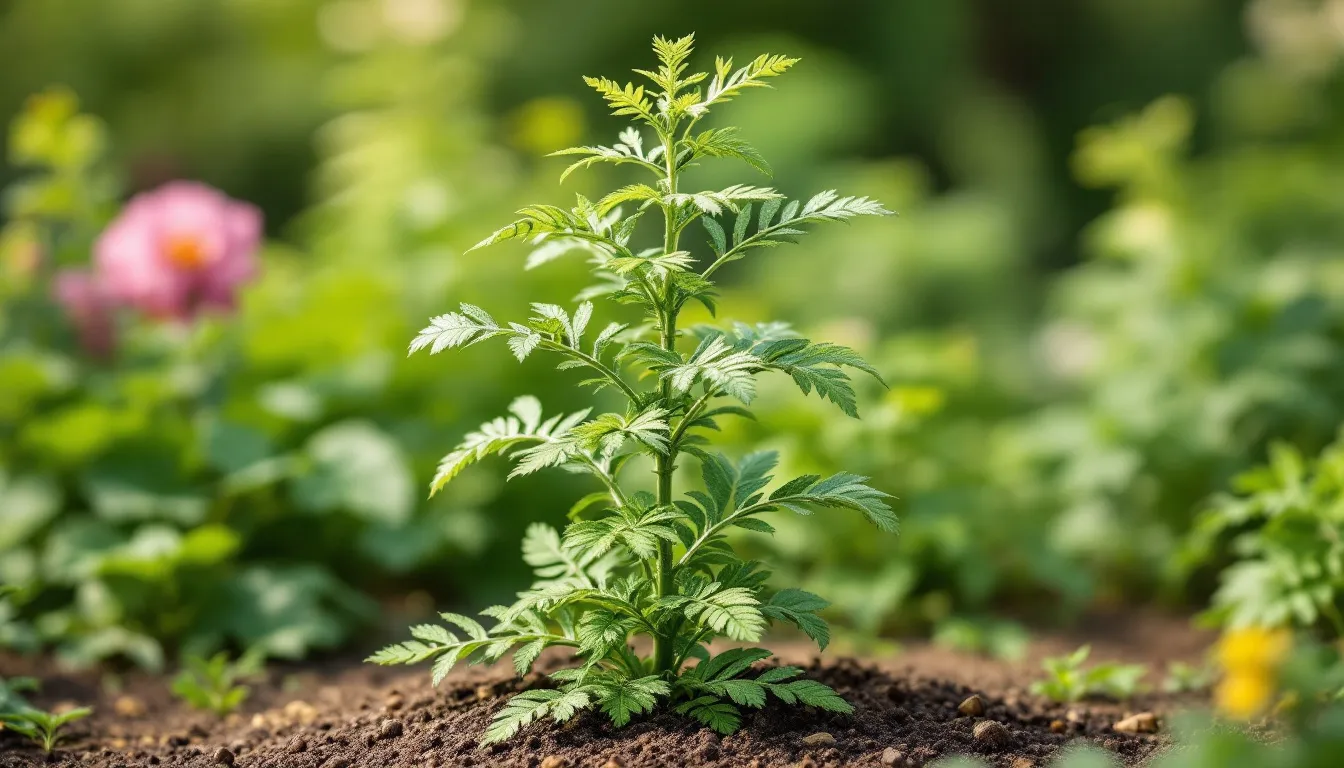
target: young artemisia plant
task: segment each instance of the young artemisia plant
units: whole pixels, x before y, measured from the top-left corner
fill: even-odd
[[[521,677],[548,646],[571,647],[579,664],[550,675],[558,687],[521,692],[500,709],[482,741],[506,740],[540,717],[564,721],[586,708],[599,708],[618,727],[664,703],[724,734],[739,728],[742,707],[762,708],[769,697],[841,713],[852,710],[834,691],[792,667],[752,668],[772,652],[748,646],[711,654],[709,642],[717,637],[753,644],[774,621],[794,624],[824,648],[830,633],[818,614],[827,601],[798,589],[772,590],[759,563],[738,559],[727,542],[729,528],[771,533],[761,515],[779,509],[805,514],[818,507],[854,509],[888,532],[897,524],[886,495],[853,474],[805,475],[774,486],[775,453],[753,453],[736,462],[705,449],[704,433],[725,417],[748,416],[758,374],[780,372],[856,417],[856,395],[844,367],[878,373],[847,347],[801,339],[782,324],[679,329],[678,317],[689,301],[714,309],[712,277],[729,263],[800,236],[810,224],[890,213],[873,200],[824,192],[804,201],[788,201],[774,189],[740,184],[713,191],[686,191],[684,173],[707,158],[732,158],[768,172],[764,160],[730,128],[695,130],[709,110],[787,71],[798,60],[766,54],[739,68],[720,58],[713,73],[686,73],[693,40],[654,39],[659,69],[637,72],[653,82],[654,89],[587,77],[617,115],[633,118],[614,146],[578,147],[556,154],[581,156],[564,174],[599,163],[630,164],[650,173],[652,182],[628,185],[595,202],[579,196],[574,209],[533,205],[476,247],[523,238],[535,243],[528,268],[575,251],[587,252],[600,282],[582,294],[574,311],[538,302],[529,321],[501,324],[476,305],[435,317],[410,346],[434,353],[500,336],[520,361],[537,351],[556,354],[560,369],[584,369],[592,376],[582,383],[617,391],[627,402],[623,412],[545,416],[536,397],[518,397],[507,415],[484,424],[443,459],[431,488],[435,493],[470,464],[490,454],[507,454],[517,462],[511,477],[554,466],[589,474],[601,489],[576,503],[563,534],[544,524],[532,524],[523,543],[523,557],[536,571],[536,582],[513,604],[483,611],[496,622],[489,630],[465,615],[442,614],[449,626],[413,626],[413,640],[388,647],[369,659],[382,665],[432,661],[436,684],[458,661],[493,662],[510,653]],[[648,322],[636,328],[613,322],[584,342],[598,297],[643,308]],[[653,460],[653,491],[629,491],[621,471],[641,454]],[[673,488],[679,459],[696,459],[705,488],[678,495]],[[636,227],[651,213],[662,219],[662,247],[634,250]],[[682,244],[691,225],[707,234],[707,253],[696,256]],[[652,656],[638,656],[631,641],[636,634],[651,637]]]

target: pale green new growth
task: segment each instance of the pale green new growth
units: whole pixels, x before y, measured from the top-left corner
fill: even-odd
[[[256,653],[246,654],[234,663],[230,661],[227,653],[221,652],[208,659],[194,656],[186,659],[184,668],[173,681],[171,691],[195,709],[207,710],[222,718],[233,712],[245,701],[250,693],[250,687],[239,682],[261,671],[263,657]]]
[[[583,369],[589,376],[580,383],[619,392],[626,404],[622,412],[544,415],[540,401],[530,396],[515,399],[507,415],[485,423],[445,457],[430,487],[434,494],[470,464],[491,454],[507,455],[516,465],[511,476],[557,466],[592,476],[601,487],[572,506],[565,532],[534,523],[522,544],[537,581],[513,605],[490,607],[491,629],[461,614],[441,614],[449,626],[416,625],[409,641],[388,647],[369,659],[382,665],[432,661],[436,684],[460,661],[490,663],[511,654],[518,675],[526,674],[545,647],[571,647],[581,664],[550,675],[558,687],[517,694],[497,714],[482,741],[502,741],[543,716],[564,722],[583,709],[601,709],[618,727],[664,703],[723,734],[740,727],[743,707],[762,708],[770,698],[842,713],[852,710],[835,692],[791,667],[754,669],[772,653],[748,646],[712,655],[708,644],[716,637],[755,643],[772,623],[793,624],[824,649],[829,641],[822,598],[797,589],[771,590],[760,564],[735,557],[726,537],[731,528],[771,533],[762,513],[783,510],[809,515],[817,507],[857,510],[884,531],[897,527],[887,496],[852,474],[804,475],[775,484],[776,454],[754,453],[736,462],[702,447],[722,416],[748,416],[760,374],[778,372],[855,417],[858,398],[846,368],[878,377],[877,371],[846,347],[799,338],[781,323],[678,329],[679,314],[689,300],[715,311],[713,274],[755,250],[791,241],[814,224],[889,213],[878,202],[828,191],[793,202],[771,188],[742,184],[700,192],[683,186],[683,173],[706,159],[730,158],[768,173],[764,159],[731,128],[694,130],[707,111],[788,70],[797,60],[766,54],[739,68],[721,58],[712,73],[686,74],[693,38],[654,40],[659,69],[638,70],[653,86],[586,77],[617,115],[633,119],[614,145],[572,148],[555,154],[580,157],[562,175],[600,163],[637,166],[652,174],[652,181],[627,185],[594,202],[579,195],[573,209],[535,204],[476,247],[525,238],[534,246],[527,269],[576,252],[587,256],[599,281],[581,294],[573,311],[538,302],[527,321],[501,323],[473,304],[434,318],[410,346],[435,352],[501,337],[520,361],[539,351],[557,354],[560,369]],[[597,297],[637,306],[647,315],[642,327],[611,323],[589,334]],[[621,474],[631,457],[649,456],[656,469],[652,491],[631,491]],[[687,455],[698,461],[703,488],[674,494],[676,460]],[[650,211],[661,215],[662,245],[654,249],[634,246],[637,226]],[[637,634],[652,638],[652,656],[637,656],[629,640]],[[681,235],[698,220],[701,246],[682,246]]]
[[[51,753],[62,738],[61,732],[65,725],[92,715],[92,708],[77,708],[59,714],[51,713],[31,708],[25,708],[17,711],[0,714],[0,723],[7,729],[25,736],[40,745],[45,752]]]

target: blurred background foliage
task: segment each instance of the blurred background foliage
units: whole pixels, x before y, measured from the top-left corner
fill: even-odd
[[[1343,2],[1339,0],[958,0],[846,4],[670,2],[495,0],[13,0],[0,6],[0,117],[10,123],[0,273],[0,581],[22,587],[0,603],[0,644],[55,647],[72,660],[124,657],[154,667],[172,650],[254,646],[290,658],[345,643],[378,614],[495,600],[523,585],[515,546],[527,521],[561,521],[580,485],[550,475],[504,485],[502,465],[476,468],[431,502],[422,491],[438,459],[463,434],[527,391],[568,391],[547,409],[572,409],[584,401],[568,377],[488,348],[405,360],[404,346],[426,318],[463,300],[522,317],[528,296],[567,300],[583,281],[578,259],[522,273],[521,250],[462,253],[524,202],[566,202],[625,182],[618,168],[554,184],[561,164],[542,155],[576,143],[609,143],[617,127],[578,76],[620,73],[644,60],[650,36],[696,31],[701,58],[770,49],[804,58],[774,92],[733,101],[720,118],[761,149],[786,195],[833,187],[878,198],[902,216],[829,229],[727,271],[721,318],[779,320],[866,353],[893,386],[867,390],[857,423],[763,381],[760,422],[734,425],[724,436],[738,453],[762,443],[782,451],[788,471],[859,471],[899,498],[902,535],[879,539],[844,517],[779,519],[777,536],[748,543],[782,565],[779,576],[834,599],[834,617],[864,634],[928,632],[959,646],[1011,655],[1021,633],[1003,620],[1066,621],[1092,608],[1156,600],[1197,607],[1213,593],[1242,520],[1190,529],[1232,477],[1262,462],[1275,439],[1315,456],[1344,422],[1344,196]],[[269,241],[237,313],[182,326],[134,322],[111,363],[85,356],[48,296],[54,268],[88,263],[91,242],[128,195],[178,177],[202,180],[263,209]],[[739,167],[700,168],[704,184],[742,182]]]

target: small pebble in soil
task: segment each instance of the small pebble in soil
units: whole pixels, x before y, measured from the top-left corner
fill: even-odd
[[[384,721],[380,727],[379,734],[379,738],[386,740],[396,738],[401,736],[403,732],[403,724],[398,720],[390,719]]]
[[[235,760],[235,756],[233,752],[226,748],[221,747],[213,753],[213,762],[218,765],[233,766]]]
[[[1051,721],[1050,726],[1049,726],[1052,733],[1060,734],[1065,733],[1067,729],[1067,725],[1064,721],[1057,719]]]
[[[1035,762],[1027,758],[1018,757],[1011,763],[1010,768],[1036,768]]]
[[[883,751],[881,758],[882,765],[887,766],[902,767],[908,764],[904,753],[894,748],[888,748]]]
[[[610,758],[603,764],[602,768],[623,768],[622,764],[615,757]]]
[[[477,687],[475,693],[477,700],[483,701],[494,697],[494,690],[492,686],[482,685]]]
[[[1155,733],[1160,729],[1156,716],[1150,712],[1142,712],[1125,718],[1114,724],[1114,731],[1125,733]]]
[[[307,743],[305,739],[301,737],[296,737],[287,745],[287,751],[291,753],[301,753],[307,751]]]
[[[128,695],[122,695],[117,698],[114,703],[114,710],[118,716],[130,719],[140,718],[145,715],[146,711],[145,704],[138,698]]]
[[[958,707],[958,711],[961,715],[969,717],[979,717],[983,715],[985,711],[985,704],[982,698],[978,695],[972,695],[964,700]]]
[[[991,720],[984,720],[975,725],[972,732],[973,738],[978,742],[990,747],[1000,747],[1007,743],[1010,737],[1008,729],[1001,723]]]
[[[385,699],[384,704],[385,708],[389,711],[396,711],[402,709],[405,703],[404,699],[400,694],[392,693]]]
[[[568,763],[566,759],[562,757],[552,755],[544,758],[540,764],[540,768],[568,768]]]
[[[317,718],[317,709],[303,700],[296,700],[290,702],[284,706],[283,713],[286,718],[304,725],[312,724]]]
[[[832,734],[825,732],[817,732],[802,738],[801,741],[804,745],[813,747],[822,746],[829,746],[835,744],[836,740]]]

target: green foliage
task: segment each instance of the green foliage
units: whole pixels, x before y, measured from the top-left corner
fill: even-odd
[[[1173,729],[1177,748],[1166,751],[1152,762],[1157,768],[1309,768],[1335,764],[1344,747],[1344,665],[1337,646],[1325,646],[1314,640],[1299,641],[1277,672],[1277,692],[1282,703],[1274,709],[1274,739],[1266,739],[1254,730],[1215,721],[1206,713],[1193,712],[1184,714]]]
[[[1010,621],[978,620],[956,617],[941,622],[934,630],[933,643],[961,652],[982,654],[1009,661],[1019,661],[1027,652],[1030,637],[1026,629],[1019,624]]]
[[[28,677],[12,677],[8,678],[0,678],[0,716],[30,709],[29,704],[22,694],[26,692],[36,692],[39,687],[39,682],[36,678]]]
[[[259,654],[246,654],[236,661],[230,661],[227,653],[221,652],[207,659],[195,656],[186,658],[185,666],[172,681],[172,692],[193,708],[207,710],[222,718],[231,713],[245,701],[251,688],[239,682],[255,675],[261,671],[264,657]]]
[[[855,417],[857,397],[845,368],[878,374],[848,348],[797,338],[780,324],[680,330],[679,314],[691,299],[713,307],[712,273],[751,250],[796,238],[806,225],[888,212],[874,201],[827,192],[789,205],[774,191],[742,185],[701,193],[681,192],[682,173],[702,157],[756,158],[733,134],[695,134],[692,129],[710,108],[788,69],[795,60],[763,55],[739,70],[720,60],[714,74],[684,75],[692,39],[654,40],[660,68],[646,73],[658,90],[588,77],[616,114],[643,124],[626,131],[614,148],[575,148],[561,154],[585,155],[571,170],[599,163],[634,164],[656,174],[655,186],[628,186],[594,204],[580,195],[574,209],[533,205],[477,247],[525,238],[533,241],[532,267],[578,249],[588,254],[600,284],[583,295],[632,305],[644,313],[644,325],[609,324],[589,346],[582,341],[596,306],[583,299],[572,313],[554,304],[535,304],[529,322],[502,324],[476,305],[436,317],[411,344],[411,352],[466,346],[503,337],[520,362],[538,349],[558,353],[560,370],[585,369],[594,377],[581,382],[621,394],[625,409],[590,417],[591,410],[545,419],[537,398],[516,399],[507,416],[488,422],[444,458],[430,489],[437,492],[469,465],[490,454],[505,454],[517,463],[511,477],[554,466],[592,478],[601,488],[575,505],[565,532],[534,523],[523,542],[524,560],[535,570],[535,583],[512,605],[486,609],[493,627],[457,614],[442,614],[448,625],[413,626],[410,640],[385,648],[368,659],[381,665],[432,662],[436,684],[459,662],[490,663],[510,654],[522,675],[546,647],[569,647],[583,663],[552,675],[559,688],[520,693],[499,712],[482,741],[502,741],[543,716],[562,722],[584,709],[598,708],[618,726],[666,701],[679,712],[725,734],[737,730],[743,707],[760,708],[768,697],[836,712],[852,711],[832,690],[789,667],[754,670],[771,652],[745,647],[711,656],[707,646],[716,636],[752,644],[776,621],[795,625],[824,648],[830,633],[819,615],[827,601],[802,590],[767,588],[768,571],[736,555],[725,537],[730,527],[770,533],[762,514],[780,509],[808,515],[816,508],[850,509],[890,532],[897,522],[884,494],[853,473],[801,476],[776,485],[774,452],[753,453],[736,462],[702,447],[722,416],[746,414],[740,406],[719,404],[721,397],[751,403],[760,373],[785,372],[805,394],[814,391]],[[664,223],[662,248],[636,250],[632,245],[642,215],[659,210]],[[622,471],[640,456],[654,464],[655,491],[632,490]],[[684,230],[699,218],[710,236],[710,250],[699,260],[680,243]],[[677,459],[697,459],[704,488],[675,493]],[[643,659],[632,650],[631,637],[651,637],[653,654]],[[625,380],[630,367],[654,385],[641,389]],[[731,243],[716,217],[736,214]],[[641,130],[652,129],[657,143],[646,151]],[[688,335],[699,341],[689,352],[678,342]],[[632,203],[636,211],[625,216],[619,206]]]
[[[1088,667],[1084,666],[1091,651],[1090,645],[1085,645],[1066,656],[1046,658],[1041,665],[1047,677],[1033,683],[1030,689],[1033,693],[1061,702],[1076,702],[1090,696],[1102,696],[1123,701],[1131,698],[1141,691],[1143,677],[1148,670],[1143,664],[1127,665],[1111,662],[1105,662]]]
[[[1161,687],[1163,691],[1170,693],[1200,692],[1208,689],[1214,681],[1214,671],[1209,664],[1195,665],[1178,661],[1173,661],[1168,664]]]
[[[51,753],[62,737],[61,729],[68,724],[92,715],[92,708],[77,708],[58,714],[50,713],[30,708],[17,711],[8,713],[0,713],[0,723],[7,729],[25,736],[40,745],[45,752]]]
[[[1237,476],[1233,493],[1215,498],[1199,516],[1187,542],[1185,554],[1191,563],[1219,562],[1225,551],[1232,559],[1220,573],[1220,585],[1205,617],[1213,623],[1230,627],[1260,626],[1314,629],[1324,627],[1336,637],[1344,636],[1344,618],[1339,611],[1344,595],[1344,516],[1344,439],[1340,439],[1309,460],[1287,443],[1272,445],[1268,463]]]

